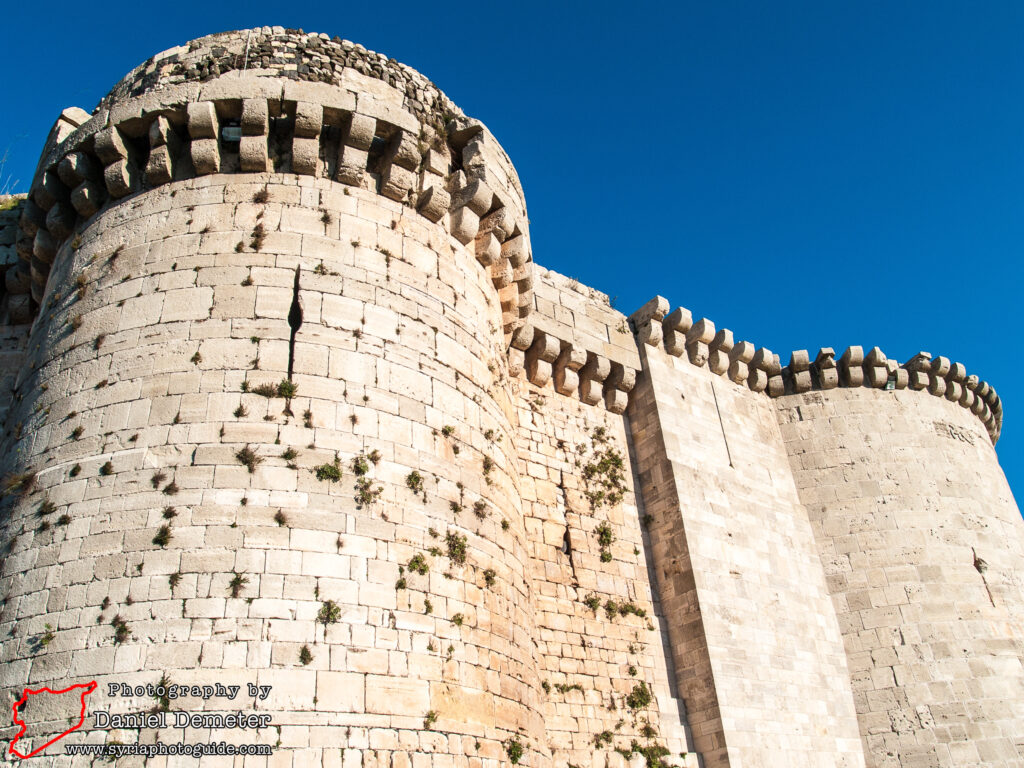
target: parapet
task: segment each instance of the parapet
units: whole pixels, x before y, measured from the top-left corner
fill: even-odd
[[[964,365],[941,356],[933,358],[930,353],[920,352],[902,365],[890,359],[876,346],[865,353],[861,346],[849,346],[837,359],[833,347],[822,348],[812,360],[807,349],[791,352],[789,364],[782,367],[779,355],[745,341],[736,342],[730,329],[717,329],[712,321],[702,318],[694,322],[690,310],[680,307],[670,312],[668,300],[657,295],[631,316],[639,343],[662,347],[672,356],[686,356],[692,364],[709,370],[755,392],[765,392],[773,398],[815,390],[827,390],[839,387],[868,387],[886,390],[912,389],[955,402],[974,413],[986,428],[993,443],[998,441],[1002,425],[1002,404],[994,388],[974,375],[968,375]]]
[[[15,243],[17,238],[18,222],[26,199],[26,195],[0,195],[0,270],[7,279],[0,282],[0,325],[16,325],[27,321],[29,312],[27,299],[22,301],[23,309],[10,306],[11,297],[19,286],[13,282],[19,278],[19,272],[9,269],[17,265],[18,259]]]
[[[68,110],[52,131],[20,219],[16,289],[32,315],[38,311],[50,271],[65,244],[100,210],[170,182],[216,173],[286,173],[329,178],[342,184],[367,189],[406,205],[433,222],[441,224],[456,241],[474,249],[477,259],[489,272],[501,304],[506,341],[524,322],[532,307],[533,268],[525,202],[518,177],[506,153],[482,123],[466,117],[424,77],[408,67],[349,42],[318,35],[268,27],[211,36],[165,52],[136,68],[102,101],[91,117],[80,110]]]
[[[545,387],[550,381],[555,391],[562,395],[578,398],[589,405],[604,405],[608,411],[618,414],[624,413],[640,367],[640,359],[625,316],[611,307],[608,296],[553,271],[538,269],[535,285],[535,305],[527,322],[514,334],[509,352],[511,375],[523,375],[536,386]]]

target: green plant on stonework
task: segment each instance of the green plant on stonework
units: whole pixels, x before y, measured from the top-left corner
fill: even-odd
[[[622,454],[610,444],[611,440],[603,426],[594,429],[591,436],[594,452],[590,462],[583,466],[582,472],[585,489],[584,493],[594,511],[604,505],[614,506],[621,502],[626,490],[625,479],[625,464]]]
[[[319,481],[329,481],[333,483],[339,482],[342,476],[340,461],[336,453],[333,463],[329,464],[325,463],[314,467],[313,471]]]
[[[646,617],[646,610],[631,602],[623,602],[618,605],[618,614],[621,616],[634,615],[642,618]]]
[[[114,628],[114,644],[122,644],[130,638],[131,631],[129,626],[125,620],[118,614],[111,620],[111,624]]]
[[[282,527],[286,526],[288,521],[286,516],[281,509],[278,509],[273,518],[275,522],[278,526]]]
[[[234,411],[233,414],[236,418],[240,418],[244,417],[248,415],[248,411],[244,405],[240,404]]]
[[[266,232],[265,228],[261,222],[258,222],[251,233],[250,244],[254,251],[260,251],[266,239]]]
[[[289,399],[295,396],[297,392],[297,384],[289,379],[283,379],[277,386],[277,395],[282,398]]]
[[[369,472],[369,463],[366,457],[360,453],[352,459],[352,468],[355,475],[361,477]]]
[[[308,646],[304,644],[300,650],[299,657],[299,663],[305,666],[312,662],[313,656]]]
[[[493,481],[491,477],[491,474],[495,466],[493,459],[489,456],[485,455],[483,458],[482,469],[484,478],[487,485],[492,485]]]
[[[361,477],[356,480],[355,486],[357,506],[360,508],[371,505],[379,498],[383,491],[383,486],[377,485],[375,486],[370,478]]]
[[[592,611],[596,614],[599,609],[601,605],[601,601],[599,597],[591,593],[583,602]]]
[[[409,489],[418,495],[419,494],[424,492],[422,475],[418,471],[414,470],[406,476],[406,484]]]
[[[426,714],[424,718],[423,723],[424,729],[430,729],[438,719],[438,715],[437,711],[433,710],[429,710]]]
[[[303,412],[304,427],[312,429],[314,425],[312,420],[313,416],[312,411],[308,409]]]
[[[233,572],[233,576],[228,585],[230,593],[232,598],[238,598],[242,590],[249,582],[248,578],[236,572]]]
[[[168,579],[169,587],[172,590],[177,587],[181,580],[182,576],[180,572],[177,572],[170,575]]]
[[[574,690],[576,691],[583,692],[584,690],[582,685],[578,683],[569,684],[565,684],[559,683],[554,686],[557,691],[563,694],[567,693]]]
[[[460,565],[465,564],[467,557],[467,536],[450,531],[446,534],[445,541],[449,558],[453,564]]]
[[[505,531],[509,530],[510,526],[510,522],[506,519],[502,519],[501,522],[501,528],[504,532]]]
[[[606,746],[610,746],[612,742],[613,736],[612,732],[608,730],[605,730],[594,735],[593,742],[595,747],[599,749]]]
[[[336,623],[339,621],[341,614],[341,608],[332,600],[323,601],[317,616],[317,622],[326,625]]]
[[[152,539],[152,543],[163,548],[169,543],[172,537],[171,529],[169,525],[164,524],[160,526],[156,534]]]
[[[464,617],[462,613],[455,613],[451,618],[452,622],[457,626],[461,627],[464,622]]]
[[[442,427],[441,433],[445,437],[451,437],[454,433],[455,429],[454,426],[446,425]]]
[[[551,685],[548,681],[544,680],[546,681],[542,681],[541,685],[544,691],[549,694],[551,690]]]
[[[416,553],[410,560],[408,564],[409,570],[420,575],[426,575],[429,571],[429,565],[422,553]]]
[[[0,488],[3,496],[25,496],[34,488],[36,481],[36,472],[19,473],[12,474],[5,477]]]
[[[635,753],[644,757],[646,768],[671,768],[670,764],[661,759],[670,754],[670,750],[662,745],[654,744],[646,746],[641,746],[639,742],[635,739],[631,741],[630,749],[618,748],[615,750],[627,760]],[[681,757],[685,757],[686,753],[681,753]]]
[[[108,476],[112,474],[114,469],[112,462],[108,460],[99,468],[99,474],[103,476]]]
[[[473,506],[473,511],[476,517],[482,520],[487,517],[487,503],[482,499],[475,502]]]
[[[280,458],[284,459],[286,461],[290,462],[297,458],[299,454],[293,447],[289,447],[282,453]]]
[[[652,695],[650,690],[643,680],[635,685],[630,693],[626,696],[626,703],[629,708],[634,710],[645,709],[652,703]]]
[[[62,514],[57,520],[57,525],[61,526],[65,526],[71,523],[72,518],[67,514]]]
[[[171,700],[169,694],[169,690],[172,684],[171,678],[164,672],[156,685],[154,696],[157,701],[157,710],[165,712],[169,711]]]
[[[610,524],[606,522],[602,522],[594,528],[596,535],[597,533],[601,562],[610,562],[612,558],[610,547],[614,540],[614,535]]]
[[[485,584],[488,588],[492,587],[495,583],[496,579],[496,572],[492,569],[487,569],[483,572]]]
[[[249,391],[253,394],[268,398],[272,398],[276,396],[278,391],[277,387],[274,384],[264,383],[254,387],[250,387]]]
[[[55,634],[51,625],[48,622],[45,626],[45,633],[39,637],[37,643],[40,649],[48,646],[55,638]]]
[[[260,456],[247,445],[235,453],[236,459],[248,469],[249,473],[254,473],[257,466],[263,461],[263,457]]]
[[[518,764],[525,752],[524,747],[517,737],[512,737],[504,743],[505,750],[509,760],[513,764]]]
[[[429,599],[424,599],[424,613],[429,615],[433,613],[433,602]]]

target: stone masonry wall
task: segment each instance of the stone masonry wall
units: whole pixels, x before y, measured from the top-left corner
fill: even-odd
[[[265,703],[235,703],[272,712],[276,729],[259,733],[262,742],[281,742],[274,766],[325,761],[409,761],[414,753],[438,763],[465,755],[496,763],[509,739],[520,739],[530,755],[543,743],[524,521],[519,499],[509,396],[502,389],[501,311],[488,276],[471,251],[402,204],[325,180],[291,176],[224,177],[213,175],[127,200],[101,214],[56,261],[22,384],[24,431],[5,449],[18,456],[9,471],[37,470],[36,488],[9,510],[4,526],[2,681],[6,701],[26,683],[92,679],[154,684],[165,674],[176,683],[257,681],[274,687]],[[171,734],[76,731],[77,741],[171,739]],[[246,734],[188,731],[187,741],[246,740]],[[450,507],[460,501],[491,513],[484,525]],[[298,387],[291,398],[254,393],[284,381]],[[360,494],[355,462],[361,455],[368,484]],[[133,701],[103,701],[121,712]]]
[[[543,713],[555,765],[622,765],[621,749],[629,755],[636,743],[643,749],[664,748],[669,765],[697,766],[697,759],[672,678],[664,620],[648,574],[649,544],[643,537],[633,487],[634,471],[623,418],[545,389],[524,383],[521,388],[517,440],[521,462],[522,496],[532,566],[537,644],[544,697]],[[621,493],[621,500],[594,500],[610,475],[595,470],[603,459],[622,458],[621,477],[612,493]],[[636,706],[640,698],[634,691],[650,690],[652,703]],[[602,545],[601,531],[605,531],[610,542]]]
[[[515,762],[535,768],[715,767],[1023,768],[1024,525],[992,450],[1002,430],[1002,404],[994,388],[951,359],[922,352],[901,365],[874,347],[779,356],[656,296],[627,320],[602,293],[533,263],[525,199],[512,161],[481,122],[465,116],[423,74],[347,41],[274,26],[208,36],[159,54],[131,71],[92,112],[67,108],[52,127],[27,199],[0,203],[0,665],[0,706],[9,707],[27,685],[99,681],[92,708],[121,713],[157,709],[265,712],[272,722],[259,730],[82,728],[45,752],[52,766],[91,765],[62,755],[68,742],[254,743],[273,755],[244,758],[246,768],[493,768]],[[269,685],[267,699],[157,701],[107,697],[106,682]],[[27,748],[66,728],[65,713],[45,708],[31,715]],[[178,766],[178,760],[131,758],[124,765]],[[239,765],[233,758],[204,757],[201,766]]]
[[[865,387],[788,395],[775,401],[801,500],[807,507],[848,653],[861,734],[872,768],[974,766],[1007,768],[1023,766],[1021,728],[1024,719],[1024,645],[1024,584],[1019,567],[1024,557],[1024,525],[985,429],[973,414],[949,400],[909,390],[887,391]]]
[[[660,590],[667,617],[677,675],[696,745],[708,767],[780,765],[827,766],[864,766],[840,630],[829,598],[806,512],[799,501],[770,401],[680,357],[671,356],[653,344],[642,345],[643,370],[627,410],[638,455]]]
[[[28,326],[24,324],[17,324],[13,322],[7,307],[9,292],[5,282],[0,282],[0,424],[4,424],[6,430],[14,427],[8,422],[8,413],[11,407],[14,395],[15,382],[23,361],[28,339]],[[24,200],[24,196],[0,196],[0,273],[5,274],[10,266],[15,265],[18,259],[15,246],[18,222]]]

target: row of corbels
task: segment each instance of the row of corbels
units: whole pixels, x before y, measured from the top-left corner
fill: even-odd
[[[725,376],[735,383],[745,386],[756,392],[766,391],[781,371],[779,356],[764,348],[757,348],[748,341],[735,341],[732,331],[725,329],[717,329],[712,321],[702,318],[694,322],[690,311],[681,306],[670,312],[668,300],[656,295],[630,317],[639,342],[653,347],[664,347],[668,354],[677,357],[686,355],[692,364],[700,367],[707,366],[713,373]]]
[[[533,275],[532,258],[526,227],[520,225],[526,214],[489,182],[486,165],[483,161],[486,141],[491,140],[480,121],[467,118],[457,118],[449,124],[448,142],[462,157],[464,166],[447,178],[447,192],[450,200],[449,231],[463,245],[472,246],[478,262],[489,272],[501,304],[503,329],[507,342],[524,325],[533,305]],[[433,182],[435,188],[439,181]]]
[[[749,342],[736,342],[728,329],[716,330],[714,324],[705,318],[693,322],[691,313],[683,307],[669,313],[669,302],[662,297],[655,297],[631,316],[638,342],[655,347],[663,346],[668,354],[678,357],[685,354],[692,364],[708,369],[756,392],[764,391],[773,398],[815,390],[863,386],[891,390],[926,390],[931,394],[957,403],[979,417],[994,442],[998,440],[1002,424],[1002,404],[994,388],[974,375],[968,375],[963,364],[920,352],[902,365],[890,359],[876,346],[865,353],[861,346],[850,346],[837,358],[833,347],[821,348],[813,360],[807,350],[793,351],[788,366],[782,367],[779,356],[764,348],[756,348]]]
[[[453,172],[452,150],[478,159],[483,155],[478,145],[487,140],[482,124],[461,118],[451,126],[452,141],[435,141],[429,146],[412,131],[359,112],[345,112],[309,102],[271,102],[266,98],[193,102],[149,115],[148,126],[133,118],[122,126],[109,125],[90,136],[71,137],[69,151],[38,176],[21,216],[18,251],[25,266],[14,286],[16,293],[30,293],[38,304],[59,248],[81,222],[90,219],[107,202],[178,179],[230,171],[264,173],[275,169],[271,148],[271,125],[275,113],[292,127],[290,169],[297,174],[323,176],[331,165],[320,155],[324,130],[337,130],[339,139],[333,179],[348,186],[367,186],[372,147],[377,144],[380,195],[411,206],[431,222],[442,222],[461,243],[473,246],[478,260],[489,271],[502,303],[505,332],[509,339],[532,308],[532,258],[525,229],[525,215],[487,185],[483,178],[471,178],[462,168]],[[228,122],[236,123],[240,134],[236,158],[225,158],[222,130]],[[276,141],[286,143],[288,139],[275,129]]]
[[[511,377],[523,375],[535,385],[544,389],[550,382],[555,392],[568,397],[577,397],[589,406],[603,404],[608,411],[618,414],[624,413],[628,404],[629,394],[636,384],[636,370],[613,361],[602,355],[574,346],[572,342],[560,339],[527,323],[518,329],[513,337],[509,352]]]

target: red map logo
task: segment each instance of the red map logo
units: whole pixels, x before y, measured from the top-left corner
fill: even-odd
[[[13,706],[13,720],[15,725],[20,726],[20,730],[11,742],[8,752],[22,759],[30,758],[83,725],[86,714],[86,696],[96,690],[97,684],[94,680],[86,684],[80,684],[56,691],[46,687],[38,689],[24,689],[23,695]],[[19,716],[19,711],[28,700],[30,695],[39,695],[43,694],[58,695],[68,693],[77,689],[80,689],[80,710],[77,721],[69,728],[27,754],[20,753],[15,747],[16,743],[25,733],[28,726]]]

